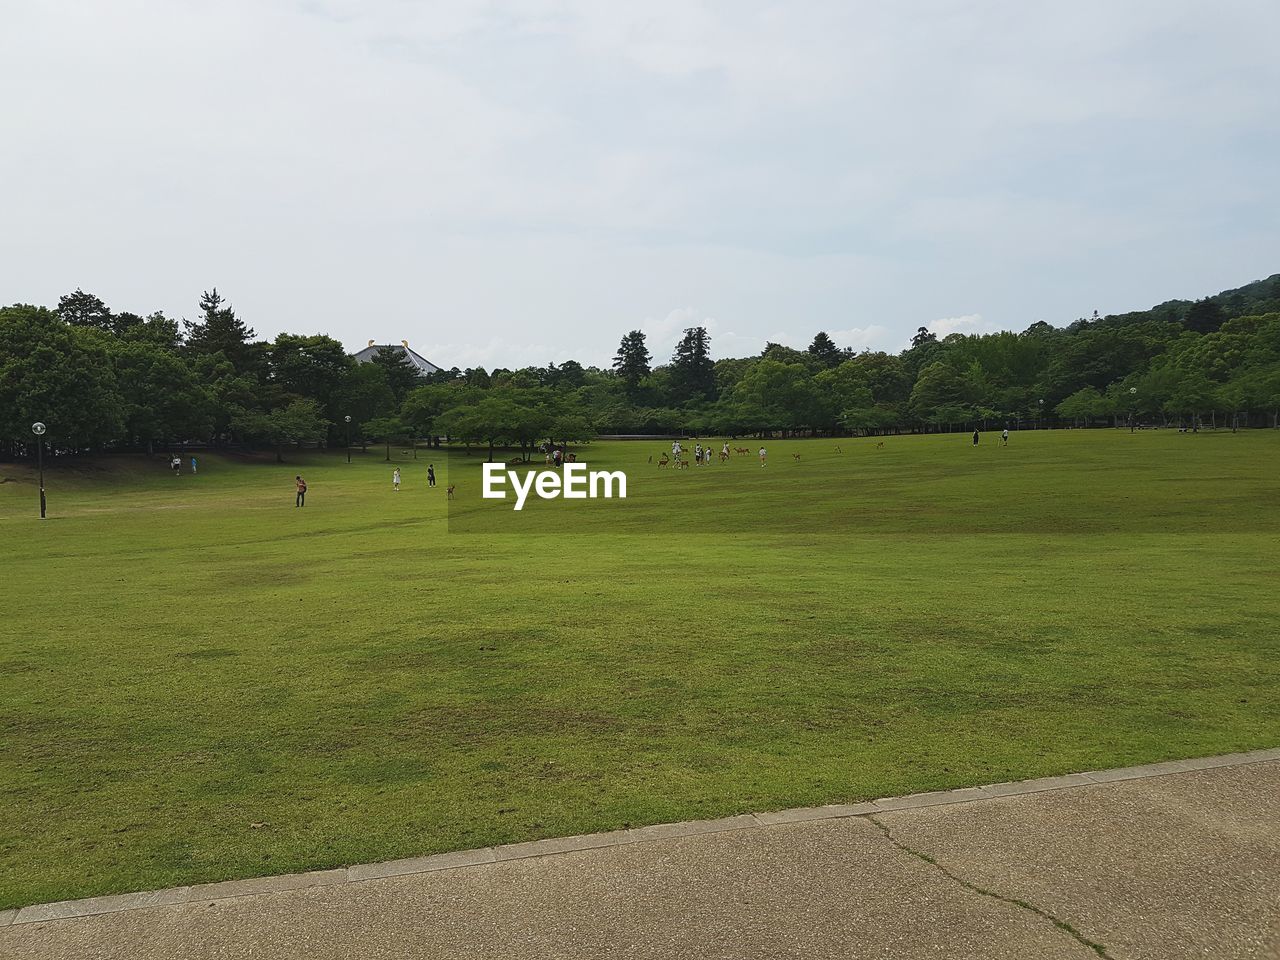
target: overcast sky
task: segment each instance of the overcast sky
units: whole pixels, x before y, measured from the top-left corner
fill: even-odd
[[[716,356],[749,354],[771,339],[802,347],[822,328],[842,346],[900,349],[919,324],[941,332],[1013,329],[1204,295],[1280,271],[1280,4],[1274,0],[1018,2],[761,2],[518,0],[468,3],[385,0],[111,0],[0,0],[0,301],[55,304],[59,295],[81,286],[117,309],[193,317],[200,291],[216,285],[258,334],[327,332],[355,347],[404,339],[441,366],[516,366],[571,358],[607,366],[623,333],[639,326],[663,360],[683,326],[707,324]]]

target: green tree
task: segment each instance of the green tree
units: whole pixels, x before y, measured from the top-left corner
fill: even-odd
[[[283,462],[282,448],[284,444],[300,444],[323,441],[329,426],[317,402],[309,399],[292,400],[287,406],[272,411],[265,415],[250,411],[241,421],[241,428],[258,431],[271,442],[275,450],[277,462]]]
[[[404,351],[399,349],[384,347],[373,354],[372,363],[382,369],[386,377],[386,381],[397,403],[402,401],[408,392],[421,384],[420,375]]]
[[[641,383],[650,373],[650,353],[647,347],[645,334],[639,330],[632,330],[623,337],[613,361],[613,368],[632,394],[637,391]]]
[[[757,429],[772,430],[776,429],[793,430],[813,426],[826,420],[829,416],[819,404],[819,393],[807,368],[800,363],[785,363],[770,359],[762,359],[754,365],[734,389],[734,397],[755,422]]]
[[[670,367],[671,385],[674,395],[678,400],[685,401],[695,398],[712,398],[715,394],[715,376],[714,363],[710,357],[710,337],[706,328],[699,326],[686,329],[682,338],[675,349]]]
[[[281,333],[271,345],[269,358],[271,378],[284,394],[291,397],[314,399],[331,417],[338,413],[333,408],[333,400],[347,373],[356,364],[339,341],[324,335],[305,336]]]
[[[1059,417],[1071,419],[1078,427],[1082,420],[1087,427],[1090,420],[1102,415],[1106,407],[1106,399],[1096,388],[1089,386],[1080,389],[1057,404],[1054,410]]]
[[[845,360],[845,355],[825,331],[819,331],[807,349],[808,354],[822,367],[829,368],[836,367]]]
[[[197,321],[186,321],[186,345],[193,353],[211,355],[221,353],[233,366],[239,374],[251,369],[254,353],[250,345],[255,332],[240,320],[215,287],[212,291],[204,291],[200,299],[201,319]]]
[[[122,400],[125,429],[129,437],[145,445],[149,455],[153,452],[155,440],[183,440],[191,438],[207,438],[213,430],[213,398],[197,379],[193,370],[176,354],[148,341],[118,341],[113,348],[113,358]]]
[[[1218,399],[1215,386],[1209,379],[1199,372],[1186,372],[1181,375],[1166,405],[1171,413],[1189,416],[1193,424],[1198,424],[1203,414],[1216,409]]]
[[[394,442],[406,442],[411,438],[412,426],[398,417],[381,417],[367,421],[362,427],[364,435],[372,439],[385,444],[385,460],[390,461],[390,445]]]
[[[360,425],[374,419],[394,416],[396,412],[396,399],[389,385],[383,368],[376,363],[355,364],[344,373],[341,384],[335,392],[332,407],[337,422],[346,416],[352,416],[352,427],[357,438],[365,437]]]
[[[31,442],[30,424],[40,420],[48,425],[48,440],[63,447],[99,446],[118,439],[124,427],[124,410],[109,350],[111,336],[91,326],[70,326],[48,309],[21,305],[0,309],[0,435],[16,442]]]
[[[1184,325],[1188,330],[1202,334],[1213,333],[1221,327],[1226,318],[1221,306],[1214,300],[1207,297],[1192,304],[1184,318]]]
[[[927,422],[952,424],[969,420],[969,413],[965,408],[966,383],[953,367],[940,360],[926,365],[921,371],[913,388],[910,400],[910,411],[917,419]]]
[[[923,347],[937,342],[937,336],[922,325],[913,336],[910,344],[911,348]]]
[[[56,313],[63,321],[72,326],[90,326],[109,332],[115,330],[115,322],[111,311],[101,299],[78,288],[72,293],[60,297]]]
[[[473,403],[483,395],[480,390],[460,381],[453,381],[446,383],[432,383],[413,389],[406,397],[400,408],[399,417],[409,425],[416,436],[427,437],[446,432],[436,427],[435,420],[445,410],[462,405]]]

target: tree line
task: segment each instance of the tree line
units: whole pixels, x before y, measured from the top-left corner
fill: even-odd
[[[575,361],[516,369],[452,368],[422,378],[399,350],[381,350],[371,363],[356,363],[340,342],[328,336],[285,334],[261,341],[216,289],[203,293],[195,321],[113,311],[96,296],[78,290],[61,298],[55,309],[20,304],[0,309],[0,456],[28,454],[32,421],[45,421],[51,448],[66,452],[139,449],[189,442],[256,447],[406,441],[432,437],[530,451],[540,442],[574,442],[602,434],[837,435],[1045,425],[1196,424],[1276,427],[1280,416],[1280,279],[1279,275],[1196,301],[1170,301],[1142,312],[1083,318],[1061,329],[1040,321],[1019,332],[938,337],[922,326],[903,352],[852,351],[819,331],[804,350],[770,342],[758,356],[713,359],[711,337],[705,327],[688,328],[669,359],[655,363],[642,330],[623,335],[611,368],[586,367]]]

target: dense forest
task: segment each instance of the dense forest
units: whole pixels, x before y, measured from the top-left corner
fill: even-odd
[[[218,446],[262,447],[441,438],[530,449],[542,440],[577,441],[604,434],[833,435],[1027,426],[1163,425],[1276,427],[1280,409],[1280,280],[1280,274],[1197,301],[1169,301],[1146,311],[1078,320],[1062,329],[1041,321],[1020,332],[937,337],[922,326],[902,353],[853,352],[819,331],[804,350],[770,342],[758,356],[716,359],[707,329],[688,328],[670,360],[654,363],[641,330],[624,335],[611,369],[584,367],[576,361],[513,370],[453,369],[422,378],[398,351],[381,351],[371,363],[359,364],[330,336],[283,334],[262,341],[215,289],[201,296],[197,320],[178,322],[162,315],[115,312],[97,297],[79,290],[60,298],[56,309],[24,305],[0,308],[0,457],[29,456],[34,421],[47,423],[49,450],[71,453],[202,443]]]

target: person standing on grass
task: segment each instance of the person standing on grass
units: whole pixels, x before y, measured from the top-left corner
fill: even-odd
[[[721,462],[727,462],[730,457],[730,449],[727,440],[723,445],[721,452]]]
[[[300,475],[295,476],[296,486],[295,508],[305,507],[305,497],[307,490],[307,484]]]
[[[180,475],[180,460],[176,455],[171,458],[171,468],[175,476]]]
[[[197,459],[193,456],[190,460],[190,466],[192,474],[195,475],[197,472],[198,464]]]
[[[767,465],[767,452],[765,447],[761,446],[759,450],[759,457],[761,466],[763,467]]]
[[[429,464],[427,475],[429,489],[436,486],[436,479],[433,464]]]
[[[1001,438],[1002,440],[1002,446],[1007,446],[1009,437],[1009,432],[1006,427],[1002,432]]]
[[[395,492],[400,492],[401,474],[399,467],[393,469],[393,488]]]
[[[975,428],[972,439],[972,444],[976,447],[979,443],[979,431]]]

